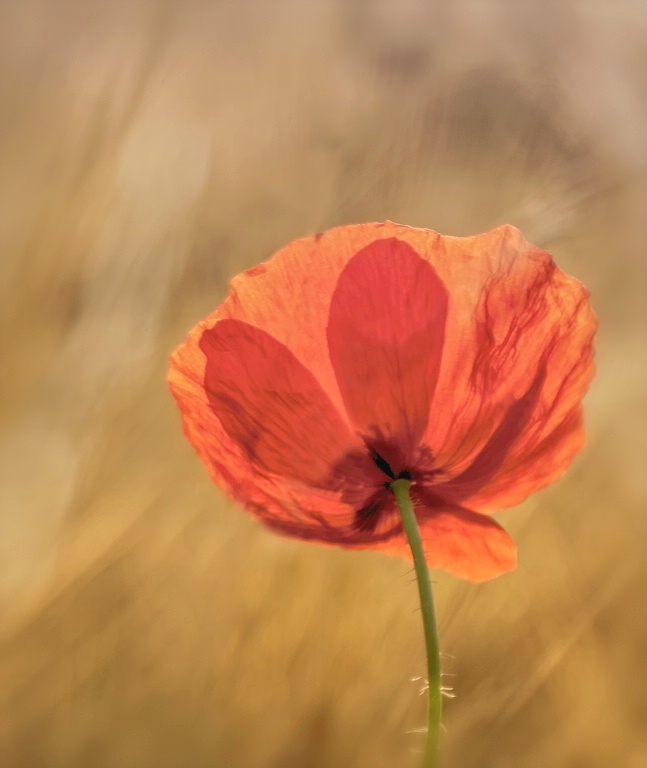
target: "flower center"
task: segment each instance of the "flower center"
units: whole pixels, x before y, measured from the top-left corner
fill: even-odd
[[[387,476],[392,480],[401,479],[411,479],[411,474],[409,470],[403,470],[396,476],[389,463],[373,448],[371,451],[371,457],[376,466]],[[390,487],[390,482],[385,484],[385,486]]]
[[[362,507],[356,510],[354,525],[355,529],[365,534],[374,534],[383,517],[385,510],[390,506],[388,502],[389,495],[393,493],[392,484],[395,480],[402,479],[411,480],[411,471],[403,470],[396,475],[389,462],[374,448],[369,448],[371,458],[375,465],[383,474],[388,479],[382,483],[382,487],[375,491]],[[389,535],[400,529],[400,523],[399,518],[390,529]]]

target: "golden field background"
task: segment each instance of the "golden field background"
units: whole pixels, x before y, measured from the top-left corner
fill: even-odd
[[[589,444],[562,481],[499,518],[520,544],[519,571],[478,587],[436,573],[436,598],[445,666],[457,697],[445,701],[446,768],[645,768],[647,764],[647,251],[647,5],[643,2],[348,1],[0,0],[0,207],[2,366],[0,388],[0,765],[9,768],[375,768],[416,766],[425,699],[418,694],[425,661],[416,590],[407,563],[381,554],[345,552],[277,538],[221,497],[183,437],[165,381],[167,354],[225,295],[229,278],[292,239],[338,224],[387,218],[460,236],[510,221],[589,286],[600,321],[597,379],[586,400]]]

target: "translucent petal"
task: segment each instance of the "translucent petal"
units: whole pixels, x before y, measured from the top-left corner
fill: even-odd
[[[347,264],[341,274],[332,297],[327,332],[329,352],[343,400],[351,422],[360,433],[370,438],[395,442],[404,456],[412,458],[425,430],[442,357],[448,297],[444,286],[431,265],[420,257],[407,243],[393,237],[375,241],[357,253]]]

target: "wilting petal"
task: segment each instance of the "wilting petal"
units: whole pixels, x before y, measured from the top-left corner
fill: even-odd
[[[204,385],[209,405],[230,437],[258,470],[315,485],[324,484],[341,455],[355,444],[346,426],[313,376],[285,346],[261,330],[236,320],[222,320],[201,335],[200,346],[206,358]]]
[[[377,240],[356,254],[342,271],[332,298],[327,332],[329,352],[343,400],[352,423],[363,436],[392,439],[406,456],[412,457],[426,426],[442,357],[448,296],[445,288],[431,265],[420,257],[408,244],[396,238]]]
[[[423,491],[412,488],[412,497],[418,501],[416,510],[428,564],[432,568],[440,568],[462,578],[477,582],[485,581],[515,568],[517,563],[516,545],[504,529],[489,516],[473,512],[458,505],[441,505]]]
[[[564,420],[574,429],[570,415],[580,401],[593,375],[592,340],[597,325],[588,303],[588,292],[579,282],[558,271],[548,254],[527,243],[516,229],[505,227],[475,238],[446,239],[448,273],[441,272],[453,299],[448,317],[445,351],[426,440],[449,480],[462,478],[467,506],[493,510],[501,498],[500,493],[492,504],[485,502],[488,485],[508,477],[508,499],[521,500],[514,484],[522,484],[525,495],[562,473],[583,441],[575,434],[558,450],[552,435],[564,435]],[[509,427],[517,408],[523,413],[523,424],[515,436]],[[547,460],[546,449],[553,461],[559,457],[560,466],[538,468],[535,463]],[[538,481],[538,485],[527,484],[525,477]],[[479,506],[472,500],[478,496]]]

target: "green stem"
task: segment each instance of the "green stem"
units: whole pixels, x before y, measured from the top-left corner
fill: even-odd
[[[438,768],[439,739],[442,703],[439,641],[436,623],[430,577],[419,529],[410,495],[411,481],[404,479],[396,479],[391,485],[412,553],[418,586],[424,629],[427,659],[428,694],[427,731],[424,768]]]

